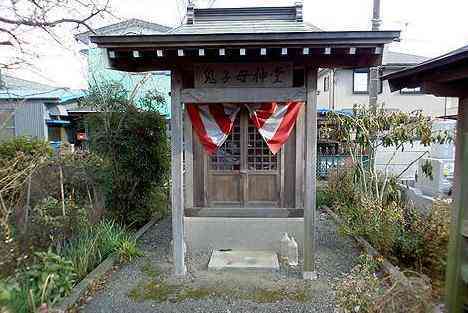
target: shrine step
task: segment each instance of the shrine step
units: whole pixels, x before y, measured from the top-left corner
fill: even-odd
[[[263,251],[241,250],[222,249],[220,250],[213,250],[208,267],[209,270],[247,270],[270,271],[274,271],[279,270],[279,264],[277,254],[272,251]]]

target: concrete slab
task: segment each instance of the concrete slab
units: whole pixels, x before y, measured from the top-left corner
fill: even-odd
[[[232,269],[245,270],[268,270],[270,271],[279,270],[279,264],[276,252],[270,251],[235,250],[213,250],[208,267],[209,270],[228,270]]]

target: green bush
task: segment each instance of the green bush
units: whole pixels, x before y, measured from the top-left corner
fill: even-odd
[[[10,160],[20,155],[25,157],[46,156],[52,156],[53,151],[49,144],[44,140],[37,139],[26,137],[16,137],[9,140],[0,143],[0,160]]]
[[[434,280],[435,291],[443,283],[446,261],[451,211],[449,202],[440,200],[435,202],[429,215],[424,215],[401,201],[400,191],[391,178],[387,196],[382,200],[357,192],[351,193],[352,169],[339,175],[333,176],[328,188],[327,193],[333,203],[334,209],[344,222],[340,229],[344,234],[362,236],[383,255],[402,268],[408,268],[429,276]]]
[[[168,185],[170,158],[168,140],[166,132],[166,121],[157,111],[153,103],[162,104],[163,98],[150,94],[136,106],[130,93],[126,92],[123,87],[112,84],[104,86],[95,86],[90,89],[89,96],[85,99],[84,104],[96,108],[98,113],[89,116],[87,122],[90,128],[91,149],[107,161],[105,190],[106,196],[106,205],[112,217],[123,224],[135,227],[145,224],[156,212],[166,210],[166,205],[156,207],[153,202],[155,195],[163,191],[167,194],[167,189],[163,187]]]
[[[8,281],[0,284],[0,293],[4,295],[3,300],[3,305],[13,312],[18,313],[35,313],[38,306],[43,303],[53,304],[61,297],[68,295],[71,291],[75,281],[75,275],[73,271],[73,266],[71,262],[56,254],[50,250],[47,252],[41,252],[35,253],[36,262],[29,267],[18,271],[15,276]]]
[[[115,252],[120,258],[124,253],[126,256],[122,257],[130,260],[137,256],[139,252],[132,234],[116,223],[110,220],[104,220],[97,224],[89,227],[87,230],[83,231],[75,238],[67,244],[62,254],[66,259],[70,260],[73,264],[74,271],[77,275],[78,279],[82,279],[106,258]],[[130,246],[134,243],[134,247]]]
[[[136,240],[132,237],[127,237],[129,238],[122,239],[119,244],[116,251],[118,256],[121,263],[126,263],[130,262],[137,257],[141,256],[143,254],[142,253],[138,247],[137,244]]]

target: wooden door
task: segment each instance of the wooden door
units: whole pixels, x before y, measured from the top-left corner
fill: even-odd
[[[206,157],[206,185],[207,205],[211,207],[279,207],[281,202],[280,195],[281,184],[280,165],[280,153],[273,155],[258,131],[250,120],[246,109],[242,109],[234,124],[233,131],[226,141],[216,154]]]

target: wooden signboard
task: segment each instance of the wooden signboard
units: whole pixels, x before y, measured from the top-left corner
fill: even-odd
[[[292,63],[284,62],[276,62],[274,63],[224,63],[209,64],[207,63],[195,65],[195,88],[214,88],[237,87],[293,87],[293,68]]]

